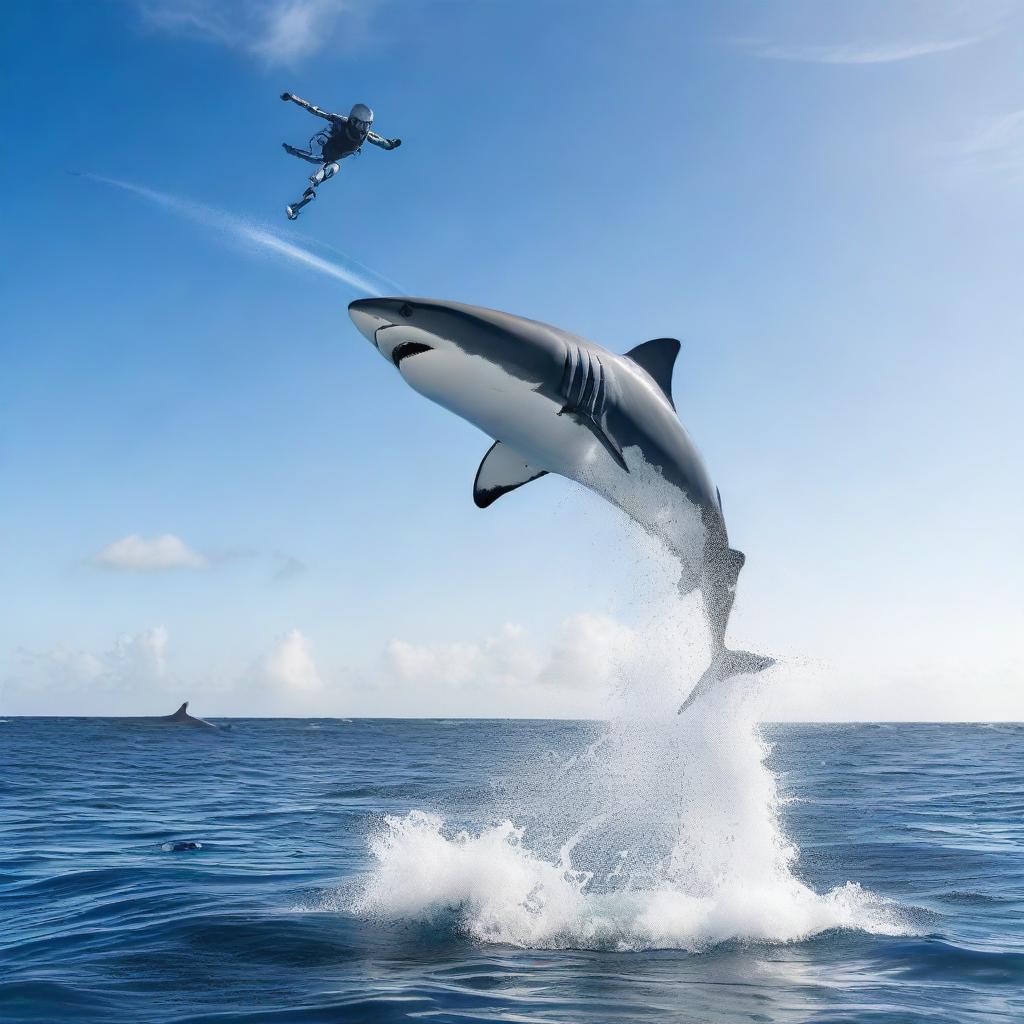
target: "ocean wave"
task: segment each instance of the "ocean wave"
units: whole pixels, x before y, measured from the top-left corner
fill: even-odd
[[[215,756],[194,756],[191,737],[172,731],[146,739],[88,722],[16,719],[4,750],[7,816],[0,865],[0,1016],[4,1023],[149,1021],[158,1024],[243,1021],[556,1020],[565,1024],[736,1023],[757,1020],[836,1022],[923,1021],[956,1024],[1019,1020],[1024,968],[1020,939],[1020,846],[1004,842],[966,850],[957,829],[971,819],[981,835],[1019,824],[1021,740],[968,726],[867,730],[868,741],[814,725],[775,729],[776,749],[769,757],[747,699],[729,699],[704,718],[679,715],[659,690],[610,723],[473,723],[452,731],[428,722],[352,724],[340,744],[320,730],[316,757],[294,741],[302,721],[251,722]],[[859,771],[880,764],[905,766],[900,780]],[[199,852],[163,852],[163,842],[202,841]],[[923,811],[952,829],[913,830]]]

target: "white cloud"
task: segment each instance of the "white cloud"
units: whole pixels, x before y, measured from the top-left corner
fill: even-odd
[[[391,640],[385,652],[385,661],[398,680],[450,687],[461,687],[474,684],[514,686],[536,677],[541,667],[540,659],[530,647],[524,629],[513,624],[506,624],[494,635],[477,642],[459,642],[430,645],[415,645],[400,639]]]
[[[615,668],[634,652],[639,637],[634,631],[608,616],[588,613],[578,613],[566,619],[561,625],[540,676],[544,683],[583,689],[606,691],[613,681]]]
[[[191,696],[199,713],[209,716],[287,715],[292,716],[556,717],[575,718],[617,716],[662,718],[675,712],[706,663],[706,634],[696,602],[672,600],[635,629],[601,614],[577,613],[560,622],[549,641],[540,640],[519,626],[506,624],[483,638],[419,644],[396,638],[387,644],[376,663],[354,667],[318,664],[310,638],[298,629],[290,629],[244,672],[229,668],[183,676],[171,670],[167,629],[159,626],[119,637],[108,649],[97,652],[61,645],[41,654],[19,650],[2,678],[8,714],[165,715]],[[779,667],[738,685],[758,698],[755,705],[764,719],[810,721],[1019,720],[1024,710],[1024,665],[1020,658],[985,666],[968,652],[941,649],[913,664],[899,664],[875,649],[866,651],[859,666],[851,658],[838,665],[798,657],[782,658]]]
[[[270,690],[284,694],[312,694],[321,690],[324,684],[313,657],[310,641],[299,629],[293,629],[284,635],[269,654],[258,663],[254,674],[258,682]]]
[[[984,39],[986,35],[971,35],[957,38],[898,43],[815,45],[793,45],[775,44],[764,40],[746,39],[736,40],[736,44],[756,56],[767,59],[811,63],[842,65],[861,65],[891,63],[948,52],[975,44]]]
[[[438,682],[445,685],[462,685],[473,678],[483,660],[483,653],[480,645],[463,642],[440,645],[417,645],[395,638],[388,645],[385,655],[386,662],[399,680],[406,682]]]
[[[6,681],[6,693],[16,707],[23,705],[22,712],[32,714],[103,714],[130,715],[140,699],[145,702],[154,694],[157,708],[173,697],[174,680],[169,671],[167,662],[168,630],[159,625],[137,633],[120,635],[108,650],[96,653],[60,645],[42,654],[23,650],[18,652],[14,670]]]
[[[107,671],[121,681],[139,681],[161,682],[168,677],[166,656],[168,643],[168,630],[160,624],[135,635],[119,637],[107,657]]]
[[[466,714],[537,716],[591,716],[601,714],[619,666],[634,646],[635,633],[607,616],[583,613],[564,619],[550,644],[539,644],[521,626],[506,623],[495,633],[479,640],[417,645],[398,638],[388,643],[377,680],[384,688],[381,692],[387,699],[414,707],[417,713],[427,713],[432,703],[436,714],[453,715],[461,707]]]
[[[205,557],[188,546],[183,540],[172,534],[164,534],[150,539],[144,538],[136,534],[131,534],[104,547],[93,559],[96,564],[110,569],[140,571],[157,571],[180,568],[203,569],[209,564]]]
[[[364,20],[374,4],[373,0],[254,0],[250,3],[226,5],[219,0],[139,0],[139,8],[145,24],[152,29],[195,38],[251,53],[273,64],[292,65],[329,45],[351,45],[360,34]]]

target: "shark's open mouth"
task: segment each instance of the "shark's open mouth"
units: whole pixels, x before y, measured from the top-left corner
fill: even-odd
[[[431,346],[419,342],[409,341],[399,343],[390,354],[395,367],[399,367],[403,359],[425,352],[432,350]]]

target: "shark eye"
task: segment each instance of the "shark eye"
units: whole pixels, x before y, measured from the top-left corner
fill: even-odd
[[[402,317],[407,319],[411,318],[413,311],[412,307],[407,303],[403,303],[398,312]]]

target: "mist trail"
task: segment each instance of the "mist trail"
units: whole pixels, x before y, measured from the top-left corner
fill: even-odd
[[[385,276],[361,264],[331,246],[323,246],[343,258],[344,264],[328,260],[283,237],[264,224],[236,216],[215,208],[140,185],[91,173],[83,173],[81,177],[116,188],[148,201],[215,232],[221,241],[232,240],[243,245],[303,266],[340,281],[367,295],[380,295],[384,284],[388,291],[404,292],[402,287]]]
[[[730,939],[776,943],[795,941],[837,927],[897,935],[911,930],[899,906],[850,882],[819,894],[795,873],[798,850],[784,831],[781,814],[785,799],[768,762],[770,751],[758,728],[757,687],[738,680],[709,694],[685,714],[677,714],[679,703],[701,674],[707,649],[707,631],[698,600],[678,594],[677,569],[652,537],[632,536],[646,570],[637,574],[634,638],[615,659],[611,717],[592,744],[511,767],[492,801],[470,823],[420,811],[389,817],[370,843],[374,865],[357,901],[357,911],[380,920],[418,920],[453,929],[479,941],[534,948],[679,949],[698,951]]]

